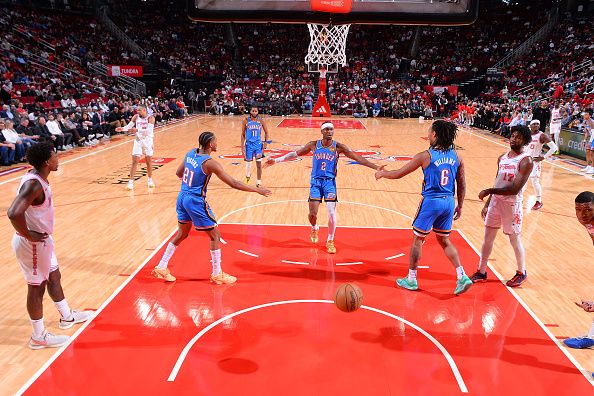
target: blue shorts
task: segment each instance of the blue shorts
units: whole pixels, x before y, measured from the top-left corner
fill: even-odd
[[[178,196],[176,206],[177,218],[180,223],[187,223],[191,221],[197,230],[208,230],[214,228],[217,224],[216,219],[210,207],[204,198],[196,195],[185,193],[180,193]]]
[[[310,192],[309,197],[309,201],[317,201],[321,202],[323,198],[327,202],[337,202],[337,197],[336,180],[333,178],[316,178],[311,180]]]
[[[446,236],[450,234],[453,222],[455,206],[455,201],[454,197],[447,196],[445,197],[424,197],[419,206],[417,213],[413,222],[413,232],[420,237],[426,237],[432,229],[437,235]]]
[[[590,150],[594,150],[594,138],[589,144],[589,148]],[[588,145],[587,146],[588,148]]]
[[[245,161],[252,161],[253,158],[260,159],[263,157],[263,145],[261,141],[253,143],[250,142],[246,142],[245,149]]]

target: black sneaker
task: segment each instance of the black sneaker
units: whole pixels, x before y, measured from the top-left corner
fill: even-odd
[[[470,278],[474,284],[475,283],[479,282],[483,283],[487,281],[487,273],[485,272],[484,274],[479,271],[481,270],[478,270],[470,276]]]

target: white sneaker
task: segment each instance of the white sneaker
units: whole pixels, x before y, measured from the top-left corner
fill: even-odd
[[[592,167],[589,167],[588,171],[587,169],[585,173],[588,174],[594,174],[594,167],[590,166]]]
[[[88,138],[92,140],[95,136],[94,134],[90,134],[89,133]]]
[[[83,323],[88,320],[93,316],[94,312],[89,310],[82,311],[72,310],[70,318],[68,319],[61,318],[59,321],[59,325],[60,329],[67,329],[71,328],[75,324]]]
[[[100,133],[97,133],[96,136],[98,138],[102,138],[104,135]]]
[[[134,188],[134,182],[131,180],[129,180],[126,187],[129,190],[133,190]]]
[[[585,167],[581,169],[582,172],[586,172],[592,167],[588,165],[588,166]]]
[[[45,330],[44,331],[40,338],[31,337],[28,344],[30,348],[35,350],[40,349],[61,347],[69,341],[70,337],[63,335],[55,335]]]
[[[149,178],[148,181],[148,187],[151,188],[155,188],[155,184],[153,180],[151,179],[153,178]]]

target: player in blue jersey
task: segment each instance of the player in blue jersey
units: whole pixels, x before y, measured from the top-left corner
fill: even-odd
[[[428,130],[428,137],[430,144],[429,149],[415,155],[412,160],[400,169],[391,171],[381,170],[375,173],[376,178],[400,179],[419,168],[423,169],[424,177],[421,202],[413,223],[414,239],[410,254],[409,275],[405,278],[397,279],[397,285],[410,290],[417,290],[417,268],[422,252],[422,246],[427,235],[433,230],[444,252],[456,269],[458,281],[454,292],[457,296],[472,287],[472,282],[466,274],[460,263],[458,252],[449,239],[453,221],[461,217],[466,188],[464,168],[464,163],[455,150],[454,140],[457,134],[457,128],[455,124],[441,120],[436,120]],[[456,207],[454,196],[457,192],[458,204]]]
[[[334,242],[334,236],[337,224],[336,219],[336,206],[337,200],[336,179],[338,159],[341,154],[363,165],[376,170],[384,169],[350,150],[347,146],[333,140],[334,128],[333,123],[327,122],[321,126],[322,140],[312,141],[301,148],[278,158],[271,158],[266,162],[266,166],[270,166],[280,162],[286,161],[312,152],[313,156],[309,200],[309,221],[312,226],[310,237],[313,243],[318,243],[318,236],[317,215],[320,203],[325,200],[329,217],[328,222],[328,234],[326,246],[328,253],[333,254],[337,252]]]
[[[178,196],[176,207],[178,223],[178,232],[168,245],[159,263],[151,272],[154,277],[168,281],[176,280],[167,268],[168,263],[176,248],[188,235],[193,224],[197,230],[206,232],[210,239],[210,249],[212,268],[211,281],[217,284],[227,284],[234,283],[237,278],[223,272],[221,266],[220,234],[217,228],[217,223],[214,215],[206,199],[208,183],[213,173],[226,184],[235,189],[257,193],[264,196],[268,196],[272,193],[264,188],[249,186],[236,180],[226,173],[220,164],[211,157],[211,153],[217,151],[217,140],[213,132],[203,132],[199,138],[199,148],[193,149],[186,154],[184,160],[177,169],[176,174],[182,181],[181,190]]]
[[[255,158],[257,170],[257,186],[261,186],[262,172],[262,166],[263,150],[266,149],[269,136],[266,126],[262,119],[258,114],[258,108],[254,106],[250,110],[250,115],[243,121],[242,128],[242,134],[241,141],[242,153],[246,162],[246,183],[249,183],[251,175],[251,167],[253,159]],[[262,141],[262,131],[264,131],[264,141]]]

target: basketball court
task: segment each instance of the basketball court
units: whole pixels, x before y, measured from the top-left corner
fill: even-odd
[[[515,270],[514,253],[504,235],[497,236],[486,283],[476,284],[460,297],[453,294],[457,275],[432,234],[427,238],[419,268],[419,291],[413,292],[395,287],[395,279],[407,274],[412,233],[410,226],[419,205],[422,174],[418,171],[401,180],[375,180],[373,171],[345,158],[338,159],[338,225],[335,256],[326,252],[326,212],[323,204],[319,213],[320,243],[310,243],[307,216],[311,155],[264,169],[263,184],[274,193],[269,198],[233,190],[214,177],[209,184],[208,201],[219,221],[222,241],[222,268],[239,279],[234,285],[211,284],[208,237],[196,230],[177,248],[169,267],[178,280],[168,284],[150,275],[177,227],[175,203],[181,184],[174,172],[203,131],[215,132],[219,149],[213,155],[236,180],[246,180],[240,141],[243,117],[199,115],[155,129],[154,189],[147,188],[146,163],[140,163],[134,191],[125,190],[133,138],[127,137],[60,157],[60,168],[50,176],[56,212],[55,242],[66,296],[72,308],[97,310],[91,322],[58,333],[73,335],[70,343],[61,349],[32,351],[26,346],[31,331],[25,308],[26,288],[10,247],[13,230],[5,215],[26,166],[0,173],[0,254],[5,258],[7,271],[0,289],[0,355],[2,392],[22,394],[67,394],[330,395],[351,393],[365,395],[416,394],[537,394],[586,395],[594,392],[594,357],[589,350],[567,350],[560,340],[583,334],[593,318],[572,304],[581,298],[592,298],[594,252],[586,231],[576,220],[573,200],[580,191],[593,188],[594,180],[579,172],[580,164],[554,159],[543,163],[542,180],[545,207],[536,213],[530,210],[536,199],[529,185],[524,195],[525,214],[522,237],[526,248],[528,282],[516,290],[504,286]],[[308,71],[320,73],[320,82],[341,65],[350,23],[469,24],[477,17],[477,0],[454,2],[413,1],[294,2],[262,1],[190,2],[189,15],[193,20],[309,23],[310,44]],[[481,131],[461,128],[456,143],[466,165],[467,193],[462,218],[456,222],[451,236],[467,274],[475,271],[484,232],[479,191],[493,185],[499,155],[510,149],[508,142]],[[428,147],[427,130],[431,121],[334,117],[335,139],[373,162],[395,169]],[[276,158],[320,137],[320,126],[328,117],[265,117],[270,139],[265,155]],[[339,311],[333,301],[336,289],[343,283],[356,283],[363,291],[363,306],[353,313]],[[43,311],[48,329],[56,332],[59,316],[48,297]],[[312,115],[324,116],[318,105]]]

